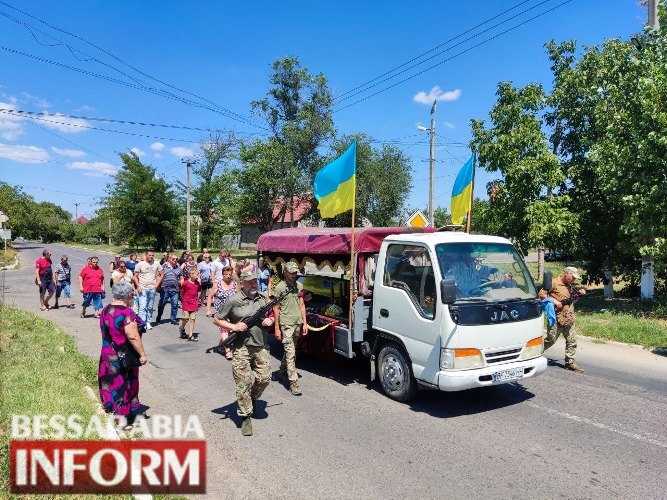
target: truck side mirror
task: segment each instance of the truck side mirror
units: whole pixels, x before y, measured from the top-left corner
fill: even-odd
[[[545,271],[544,274],[544,280],[542,286],[543,290],[550,291],[552,288],[553,275],[551,271]]]
[[[443,279],[440,286],[441,294],[441,299],[444,304],[453,304],[456,299],[456,287],[455,280],[451,279]]]

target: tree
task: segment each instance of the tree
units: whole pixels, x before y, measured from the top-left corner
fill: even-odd
[[[216,234],[218,234],[225,221],[224,216],[220,210],[231,202],[228,189],[222,175],[218,173],[221,168],[225,169],[225,163],[232,159],[235,148],[238,142],[232,134],[224,136],[218,135],[212,136],[202,144],[203,161],[195,166],[193,170],[195,187],[192,191],[193,202],[192,207],[194,213],[199,215],[201,222],[199,226],[200,234],[200,247],[210,246]]]
[[[357,170],[356,174],[357,186],[355,218],[355,226],[360,226],[365,218],[374,226],[389,226],[395,224],[401,213],[412,185],[411,180],[411,167],[410,162],[406,155],[394,146],[384,145],[380,148],[374,148],[371,143],[371,139],[365,134],[359,133],[352,135],[347,135],[336,140],[333,145],[331,159],[338,157],[346,150],[353,141],[357,141]],[[351,212],[347,212],[327,221],[327,225],[336,227],[351,227]]]
[[[9,226],[13,231],[13,235],[31,239],[41,238],[46,242],[67,240],[73,232],[71,218],[71,214],[52,202],[36,202],[33,197],[23,192],[20,186],[13,186],[0,181],[0,208],[9,218]]]
[[[480,165],[488,171],[501,174],[501,178],[488,185],[490,200],[479,217],[488,228],[493,228],[493,232],[511,238],[525,254],[531,246],[556,245],[576,229],[577,221],[575,214],[569,211],[567,200],[554,191],[565,181],[558,158],[550,149],[547,139],[543,131],[546,97],[541,86],[537,84],[530,84],[522,88],[516,88],[509,83],[503,82],[498,85],[498,100],[490,112],[491,126],[487,128],[483,121],[472,120],[473,138],[472,147],[477,153]]]
[[[318,151],[327,139],[331,139],[334,133],[332,113],[332,96],[326,79],[323,74],[312,75],[295,57],[287,57],[275,61],[272,66],[271,86],[265,98],[252,102],[252,108],[265,119],[272,133],[272,137],[261,147],[256,141],[246,149],[246,158],[276,156],[276,152],[285,156],[281,163],[281,171],[288,171],[288,176],[275,179],[280,186],[275,185],[271,190],[280,192],[286,202],[285,212],[293,212],[295,201],[310,187],[314,174],[322,164],[322,158]],[[273,211],[273,206],[269,207],[264,200],[256,199],[257,205],[263,205],[265,209],[261,219],[268,222]],[[249,190],[245,195],[246,199],[253,194]],[[287,160],[293,162],[292,166],[285,165]]]
[[[448,211],[446,207],[437,207],[434,211],[434,225],[437,229],[451,224],[451,216]]]
[[[667,235],[667,116],[665,112],[667,100],[667,20],[664,1],[661,5],[662,28],[658,31],[649,30],[634,37],[634,41],[610,40],[598,47],[587,48],[578,60],[575,55],[576,47],[573,42],[547,44],[554,74],[554,88],[550,101],[552,109],[548,116],[548,123],[553,129],[552,142],[563,159],[564,170],[568,178],[567,192],[580,215],[581,230],[577,238],[583,254],[589,259],[589,272],[594,276],[601,276],[605,268],[628,274],[636,273],[639,266],[639,255],[651,257],[661,255],[661,239]]]
[[[164,250],[173,245],[181,209],[175,200],[175,194],[167,182],[157,176],[154,168],[141,162],[138,156],[133,152],[119,154],[123,165],[112,182],[107,187],[107,196],[104,202],[119,233],[125,237],[131,246],[146,245],[153,246],[158,250]]]

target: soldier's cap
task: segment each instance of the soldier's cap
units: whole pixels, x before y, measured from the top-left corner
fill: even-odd
[[[575,280],[580,280],[581,278],[578,271],[576,267],[570,266],[564,268],[563,272],[572,274]]]
[[[240,274],[240,280],[243,281],[248,281],[255,280],[257,279],[257,275],[256,271],[251,268],[250,268],[243,270]]]
[[[297,273],[299,272],[299,268],[298,264],[292,261],[285,264],[285,272],[292,273]]]

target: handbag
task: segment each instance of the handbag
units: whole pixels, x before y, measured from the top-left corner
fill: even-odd
[[[124,344],[120,346],[113,342],[112,341],[112,345],[117,354],[120,366],[125,370],[129,370],[133,368],[141,367],[140,357],[132,345],[131,345],[129,341]]]

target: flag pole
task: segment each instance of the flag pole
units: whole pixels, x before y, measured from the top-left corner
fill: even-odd
[[[471,228],[471,223],[473,207],[474,195],[475,178],[476,162],[476,153],[473,152],[473,162],[472,169],[473,167],[471,186],[470,204],[470,208],[468,214],[466,225],[466,231],[469,235]]]
[[[355,177],[353,195],[351,231],[351,260],[350,267],[351,271],[349,297],[350,295],[350,302],[348,314],[348,327],[351,333],[353,328],[352,324],[353,310],[355,298],[354,295],[355,289],[356,267],[355,238],[355,225],[356,203],[356,158],[356,147],[355,150]]]

